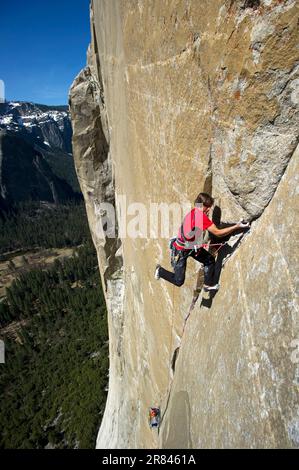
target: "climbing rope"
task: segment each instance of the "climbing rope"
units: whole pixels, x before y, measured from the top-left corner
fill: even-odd
[[[185,318],[182,335],[182,337],[185,329],[186,323],[191,313],[194,308],[199,296],[202,289],[197,287],[194,291],[194,293],[192,301],[187,315]],[[219,246],[219,248],[215,251],[214,256],[216,257],[221,248],[226,245],[230,245],[228,241],[221,243],[207,243],[200,245],[200,248]],[[237,243],[237,244],[241,243],[250,231],[243,233],[240,237]],[[223,267],[227,260],[231,255],[232,254],[229,254],[223,259],[222,264]]]
[[[173,339],[174,317],[174,297],[175,287],[173,284],[172,289],[172,314],[170,334],[169,347],[170,355],[169,360],[170,368],[169,366],[168,382],[168,386],[166,394],[167,400],[164,410],[161,416],[160,424],[162,424],[165,414],[167,410],[173,381],[173,378],[171,378],[171,367],[173,355],[176,351],[172,354]],[[185,256],[186,258],[190,256],[192,252],[197,252],[200,248],[210,246],[219,246],[216,253],[217,253],[226,242],[225,243],[209,244],[207,243],[194,248],[188,252]],[[194,307],[196,301],[202,289],[197,287],[196,291],[197,295],[196,299],[194,302],[192,309],[190,307],[188,315],[184,320],[183,333],[182,331],[181,341],[183,336],[187,320],[190,315],[191,311]],[[160,426],[158,428],[158,433],[159,435]],[[194,301],[194,296],[193,299]]]
[[[185,329],[186,323],[191,313],[194,308],[202,289],[202,286],[200,287],[197,285],[195,290],[193,292],[193,296],[191,304],[188,312],[186,318],[185,316],[184,322],[182,336],[183,336]],[[227,244],[228,244],[228,242],[225,242],[221,243],[212,243],[214,244],[208,243],[203,244],[198,248],[208,248],[217,246],[219,247],[215,252],[213,255],[216,256],[221,248]],[[197,279],[197,283],[198,285],[198,281]],[[197,249],[196,247],[195,252]]]
[[[187,315],[184,320],[183,331],[181,336],[180,341],[182,341],[187,321],[193,309],[203,287],[196,286],[191,304]],[[168,407],[172,385],[173,383],[173,377],[171,380],[170,369],[169,367],[168,384],[167,395],[167,399],[164,410],[163,414],[162,414],[158,429],[158,433],[159,435],[160,428]],[[222,247],[230,244],[227,242],[223,243],[206,243],[194,248],[188,253],[187,258],[194,251],[196,251],[201,248],[218,246],[219,247],[214,254],[215,257],[218,253]],[[174,293],[175,285],[172,288],[172,321],[171,326],[170,349],[170,365],[171,363],[172,340],[173,336],[174,316]],[[247,234],[243,234],[239,239],[240,243]],[[222,265],[225,263],[230,256],[224,258]],[[180,348],[178,347],[175,352]]]
[[[171,366],[172,360],[171,362],[172,356],[171,358],[172,350],[173,337],[174,317],[174,292],[175,286],[172,286],[172,317],[170,333],[169,352],[170,350],[169,364],[170,364],[169,368],[168,379],[168,387],[166,393],[167,401],[162,414],[161,415],[160,424],[158,428],[158,433],[159,435],[160,426],[163,420],[165,414],[167,410],[173,380],[171,377]]]

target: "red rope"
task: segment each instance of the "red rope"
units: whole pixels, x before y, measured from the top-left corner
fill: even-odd
[[[201,245],[196,248],[192,249],[195,251],[196,254],[197,250],[200,250],[200,248],[206,247],[219,246],[219,247],[216,252],[215,255],[216,255],[221,248],[223,246],[227,243],[225,242],[226,243],[222,243],[210,244],[206,243]]]
[[[226,244],[225,243],[221,243],[211,244],[205,243],[207,244],[202,244],[201,247],[206,246],[220,246],[218,245],[222,246]]]

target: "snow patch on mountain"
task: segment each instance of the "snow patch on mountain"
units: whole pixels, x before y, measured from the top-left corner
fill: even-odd
[[[42,139],[49,146],[53,148],[58,148],[69,153],[71,152],[71,137],[72,131],[70,122],[69,113],[67,106],[52,107],[24,102],[7,102],[0,105],[0,129],[4,129],[8,131],[20,132],[23,136],[26,135],[33,139]]]

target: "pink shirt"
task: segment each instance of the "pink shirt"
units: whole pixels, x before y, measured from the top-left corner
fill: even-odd
[[[202,232],[208,229],[213,223],[207,216],[203,211],[196,207],[195,206],[185,217],[183,223],[179,230],[177,238],[180,243],[179,245],[174,241],[174,245],[178,250],[189,249],[188,247],[184,248],[180,244],[185,244],[185,240],[191,243],[196,241],[200,236]],[[182,235],[182,228],[183,230],[184,238]]]

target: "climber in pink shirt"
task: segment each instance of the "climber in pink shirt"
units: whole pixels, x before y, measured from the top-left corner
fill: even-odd
[[[156,267],[155,276],[156,280],[162,278],[175,285],[180,287],[184,284],[187,259],[190,256],[199,262],[204,264],[204,289],[207,291],[215,291],[219,289],[218,279],[215,279],[215,258],[206,250],[201,246],[203,242],[203,233],[206,229],[212,234],[218,237],[223,237],[228,235],[241,228],[249,228],[249,223],[240,222],[230,227],[219,229],[214,224],[208,217],[210,210],[214,203],[214,199],[208,194],[204,193],[200,193],[195,200],[195,206],[185,217],[179,231],[178,235],[173,244],[178,254],[178,259],[175,265],[174,272],[168,271],[158,264]]]

